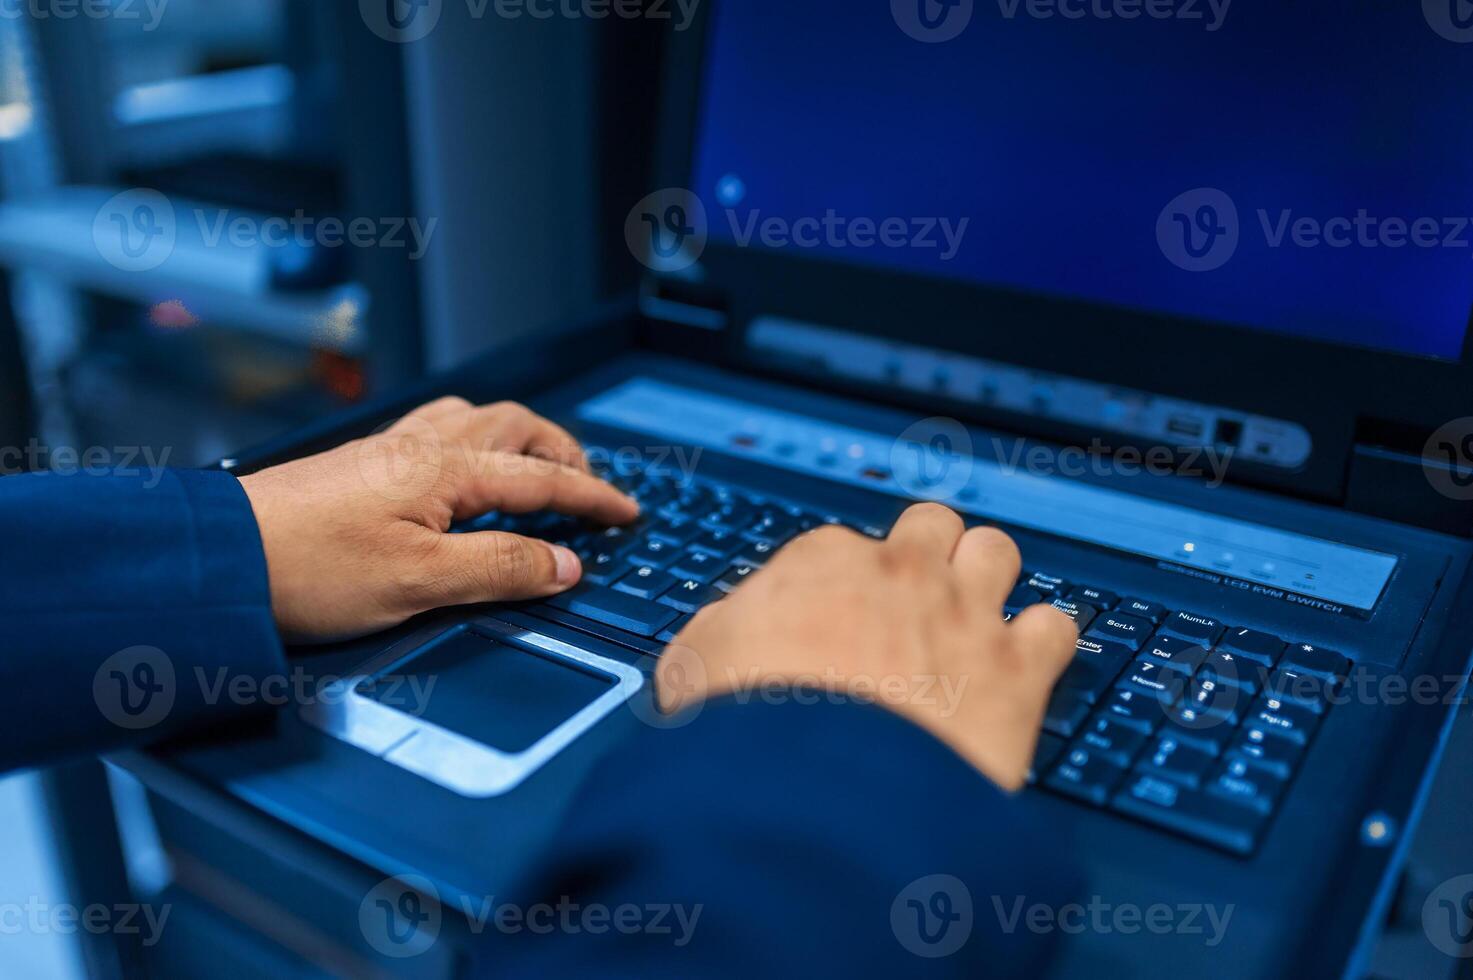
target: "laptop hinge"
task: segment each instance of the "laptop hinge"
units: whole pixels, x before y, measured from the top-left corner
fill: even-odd
[[[1428,442],[1427,455],[1376,444],[1356,443],[1351,454],[1345,499],[1347,509],[1462,537],[1473,537],[1473,459],[1438,458],[1433,440]]]

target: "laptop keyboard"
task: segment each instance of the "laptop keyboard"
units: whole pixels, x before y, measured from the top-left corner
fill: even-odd
[[[1283,797],[1350,664],[1339,653],[1135,595],[1122,595],[1074,579],[1063,569],[1025,571],[1004,607],[1007,618],[1036,603],[1050,603],[1073,618],[1080,631],[1075,658],[1057,685],[1048,707],[1029,782],[1088,805],[1102,807],[1239,854],[1250,854]],[[544,606],[655,643],[670,642],[697,610],[736,589],[789,539],[824,524],[843,524],[878,539],[889,529],[850,523],[840,517],[630,461],[618,465],[595,470],[641,502],[643,517],[628,528],[597,528],[557,514],[486,515],[455,527],[456,531],[498,529],[539,537],[571,548],[584,561],[584,582]]]

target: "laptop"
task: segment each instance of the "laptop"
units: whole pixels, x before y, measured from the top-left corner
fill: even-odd
[[[663,648],[700,607],[720,600],[804,530],[835,522],[880,539],[909,502],[934,499],[1015,535],[1025,566],[1005,613],[1049,601],[1080,627],[1077,655],[1051,699],[1025,799],[1068,828],[1102,908],[1229,910],[1230,928],[1154,930],[1112,918],[1065,938],[1058,973],[1355,973],[1364,969],[1468,674],[1471,376],[1465,355],[1473,288],[1467,216],[1473,215],[1461,49],[1415,5],[1327,17],[1314,6],[1236,7],[1204,21],[1174,6],[1132,19],[928,0],[870,3],[703,3],[696,23],[670,38],[660,176],[630,211],[626,239],[646,270],[638,311],[543,346],[533,359],[548,383],[520,395],[583,438],[598,471],[642,501],[645,516],[632,528],[597,528],[551,515],[482,515],[456,530],[506,529],[559,541],[582,555],[586,581],[549,602],[446,612],[338,653],[345,679],[272,737],[298,739],[300,766],[235,765],[238,793],[384,871],[415,871],[448,895],[492,893],[528,855],[555,845],[555,817],[597,761],[651,723],[650,678]],[[437,680],[435,694],[411,712],[391,691],[417,675]],[[517,362],[503,358],[480,382],[505,395]]]

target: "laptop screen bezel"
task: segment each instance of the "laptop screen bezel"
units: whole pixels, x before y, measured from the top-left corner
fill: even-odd
[[[758,363],[743,341],[747,326],[758,316],[785,317],[1014,364],[1023,367],[1291,420],[1308,429],[1315,447],[1305,468],[1292,472],[1253,468],[1248,480],[1327,498],[1340,497],[1357,426],[1373,421],[1378,431],[1430,432],[1449,420],[1472,414],[1473,366],[1466,327],[1461,359],[1453,361],[1341,345],[1251,328],[981,285],[758,248],[739,248],[712,240],[699,258],[701,291],[722,297],[728,325],[718,336],[701,338],[699,345],[720,361],[750,368]],[[712,194],[691,186],[702,96],[704,54],[714,3],[701,4],[695,21],[685,30],[668,33],[655,187],[689,188],[711,207]],[[950,409],[984,423],[992,420],[985,407],[949,405],[890,392],[920,407]]]

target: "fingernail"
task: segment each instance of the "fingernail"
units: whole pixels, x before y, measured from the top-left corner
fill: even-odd
[[[563,547],[554,545],[552,549],[555,559],[557,581],[559,585],[568,586],[575,584],[581,576],[581,562],[577,555],[568,549]]]

